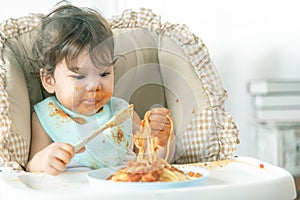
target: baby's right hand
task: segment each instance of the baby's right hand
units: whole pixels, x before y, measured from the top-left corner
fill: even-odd
[[[31,169],[29,170],[32,171],[36,171],[45,172],[52,175],[57,175],[64,171],[65,170],[67,165],[75,155],[74,147],[72,145],[65,143],[54,142],[49,145],[35,155],[32,159],[29,164]]]

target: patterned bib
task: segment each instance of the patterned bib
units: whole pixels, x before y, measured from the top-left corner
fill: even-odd
[[[81,115],[73,112],[66,108],[57,101],[56,97],[52,96],[45,99],[34,106],[35,111],[43,127],[54,142],[65,142],[74,145],[79,141],[86,137],[108,121],[116,114],[127,107],[129,104],[124,100],[119,98],[113,97],[111,99],[108,103],[103,106],[102,110],[94,115],[90,116]],[[92,168],[99,168],[119,165],[125,158],[128,146],[132,139],[132,117],[116,127],[109,128],[85,145],[86,149],[83,153],[75,154],[74,159],[76,162],[84,166]]]

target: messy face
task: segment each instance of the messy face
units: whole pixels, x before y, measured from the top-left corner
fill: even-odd
[[[85,115],[92,115],[98,112],[110,99],[113,93],[114,76],[113,71],[113,65],[105,66],[96,66],[87,52],[88,51],[83,51],[72,63],[73,67],[69,68],[65,60],[63,60],[57,64],[53,76],[51,76],[53,84],[50,92],[55,93],[56,97],[61,104],[70,110],[77,113]]]

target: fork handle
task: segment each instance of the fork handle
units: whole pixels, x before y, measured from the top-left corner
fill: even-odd
[[[105,123],[105,125],[100,127],[100,128],[96,130],[91,134],[86,137],[82,140],[75,144],[74,147],[75,152],[77,152],[89,142],[104,131],[104,130],[108,128],[109,126],[108,127]]]

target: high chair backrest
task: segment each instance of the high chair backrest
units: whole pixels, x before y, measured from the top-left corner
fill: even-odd
[[[148,9],[142,9],[139,11],[125,10],[122,15],[113,17],[109,22],[114,33],[115,43],[115,54],[120,56],[115,66],[115,84],[114,95],[125,99],[134,104],[136,110],[141,118],[148,109],[157,106],[163,106],[170,109],[174,122],[177,141],[174,163],[187,163],[216,160],[228,158],[234,155],[238,141],[238,130],[229,113],[224,111],[223,104],[227,97],[227,93],[211,61],[206,47],[200,39],[190,32],[186,26],[167,23],[161,23],[160,18]],[[42,15],[36,14],[17,19],[10,19],[1,23],[0,38],[0,100],[1,104],[0,111],[0,164],[19,169],[27,164],[30,145],[31,125],[31,113],[33,105],[48,96],[41,85],[39,79],[32,76],[30,56],[31,52],[32,37]]]

